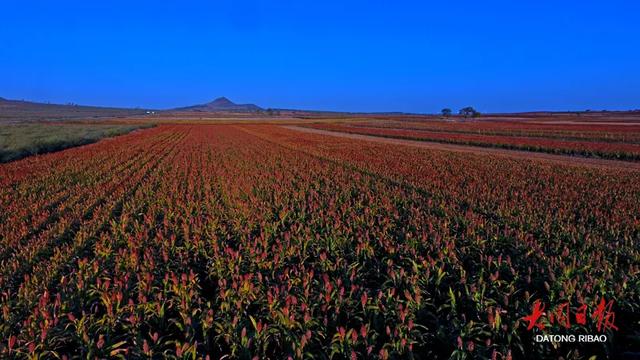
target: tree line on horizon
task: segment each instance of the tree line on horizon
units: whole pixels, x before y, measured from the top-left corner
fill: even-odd
[[[477,117],[481,115],[481,113],[470,106],[468,106],[459,110],[458,114],[465,117],[465,118],[472,117]],[[443,116],[443,117],[447,118],[452,115],[453,111],[449,108],[444,108],[440,111]]]

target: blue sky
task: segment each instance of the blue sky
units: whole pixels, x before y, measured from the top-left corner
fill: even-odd
[[[444,107],[458,108],[471,105],[484,112],[542,110],[617,109],[640,108],[640,1],[506,1],[301,1],[40,1],[0,1],[0,96],[7,98],[113,106],[165,108],[205,102],[222,95],[241,103],[250,102],[266,107],[359,111],[437,112]]]

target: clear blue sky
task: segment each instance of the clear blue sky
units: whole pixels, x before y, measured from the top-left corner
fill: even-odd
[[[5,98],[115,106],[166,108],[205,102],[219,96],[269,107],[359,111],[437,112],[444,106],[456,109],[470,104],[485,112],[502,111],[604,109],[640,108],[640,1],[635,0],[447,1],[155,1],[1,1],[0,6],[0,95]]]

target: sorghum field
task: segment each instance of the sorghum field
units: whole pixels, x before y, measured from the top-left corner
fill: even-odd
[[[636,161],[640,160],[640,123],[627,123],[620,125],[579,123],[565,124],[518,122],[512,123],[484,121],[480,122],[472,121],[465,123],[455,122],[429,121],[395,122],[397,121],[343,123],[333,124],[312,124],[307,126],[313,128],[348,133],[392,138],[416,140],[530,151],[611,159],[618,159]]]
[[[209,358],[284,359],[288,358],[551,359],[620,359],[640,351],[640,170],[576,166],[493,155],[449,152],[304,133],[274,125],[183,125],[162,125],[75,148],[0,165],[0,356],[4,358]],[[546,315],[555,314],[554,308],[568,301],[572,315],[585,304],[590,308],[584,324],[572,316],[569,330],[545,316],[530,330],[527,319],[537,301],[547,304]],[[605,343],[536,343],[534,335],[541,334],[607,334]],[[590,310],[604,299],[613,304],[606,316],[616,326],[604,326]]]

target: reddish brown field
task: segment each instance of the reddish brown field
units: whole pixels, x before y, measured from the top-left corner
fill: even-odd
[[[423,140],[412,140],[399,137],[393,137],[366,135],[355,132],[344,131],[339,131],[340,127],[322,126],[310,126],[284,125],[283,127],[294,131],[337,137],[387,144],[407,146],[438,150],[477,154],[489,154],[518,159],[541,160],[548,162],[571,166],[584,166],[625,169],[632,169],[636,170],[640,169],[640,162],[621,161],[589,157],[574,156],[541,152],[536,152],[520,150],[514,150],[497,147],[487,147]],[[330,128],[334,130],[325,130]]]
[[[584,122],[568,121],[554,122],[539,120],[531,121],[501,120],[489,118],[478,120],[457,119],[448,121],[420,120],[415,119],[404,121],[366,121],[312,124],[306,126],[316,129],[347,133],[391,138],[508,149],[559,154],[575,155],[587,157],[636,161],[640,159],[640,123],[631,118],[626,122],[607,123],[602,121],[596,122]]]
[[[640,171],[619,166],[595,166],[589,163],[569,164],[544,158],[458,151],[325,135],[280,126],[238,123],[225,125],[162,125],[92,144],[0,165],[0,355],[9,358],[144,358],[220,358],[226,356],[245,358],[461,358],[517,359],[605,357],[618,358],[625,352],[640,352],[640,252]],[[527,317],[538,300],[554,309],[566,302],[573,313],[586,303],[590,312],[585,324],[572,323],[570,331],[544,317],[545,330],[528,329]],[[536,333],[607,334],[605,343],[539,343],[533,340]],[[611,302],[615,328],[603,325],[591,311],[602,299]]]

